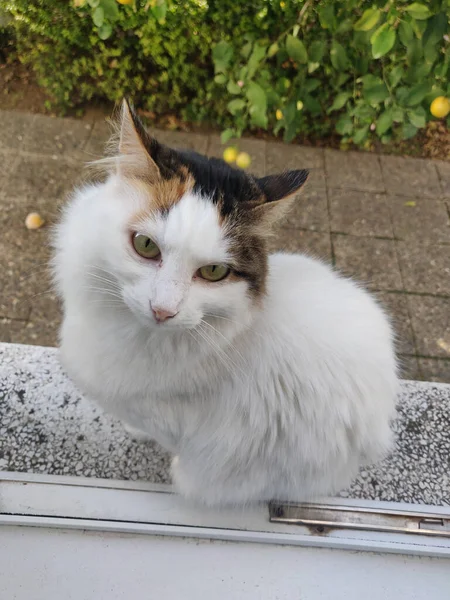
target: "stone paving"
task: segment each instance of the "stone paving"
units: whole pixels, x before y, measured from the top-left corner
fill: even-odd
[[[398,335],[398,345],[405,378],[450,382],[450,163],[446,162],[312,148],[244,138],[238,145],[252,156],[251,170],[259,176],[290,168],[310,168],[310,183],[300,196],[290,217],[281,226],[271,242],[271,249],[306,252],[327,260],[347,274],[358,278],[374,291],[393,317]],[[104,121],[85,121],[0,111],[0,309],[0,341],[56,346],[60,313],[57,301],[50,288],[46,264],[49,253],[47,242],[49,229],[74,184],[86,178],[84,163],[100,156],[110,129]],[[179,147],[187,147],[219,157],[223,150],[218,136],[161,131],[155,133],[162,142]],[[48,224],[39,231],[28,231],[24,225],[25,216],[32,211],[39,211]]]

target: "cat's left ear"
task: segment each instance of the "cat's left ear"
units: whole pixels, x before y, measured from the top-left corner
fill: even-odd
[[[259,216],[265,223],[275,222],[282,218],[289,210],[294,199],[295,195],[307,180],[309,174],[309,170],[294,170],[275,175],[271,175],[257,179],[258,184],[263,193],[264,202],[254,208],[255,215]]]
[[[119,125],[119,142],[118,147],[119,159],[118,163],[119,171],[124,176],[147,179],[151,181],[159,178],[159,169],[152,157],[152,151],[157,145],[157,141],[151,138],[137,115],[125,98],[122,103]]]

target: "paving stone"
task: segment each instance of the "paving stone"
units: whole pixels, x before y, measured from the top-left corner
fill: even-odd
[[[91,134],[83,150],[83,160],[87,162],[88,161],[96,160],[105,156],[106,145],[113,132],[113,128],[109,120],[98,120],[94,122]]]
[[[260,177],[264,176],[266,173],[266,142],[263,140],[259,140],[246,138],[242,138],[238,140],[231,140],[226,144],[222,144],[219,136],[209,136],[209,143],[207,152],[210,157],[222,158],[224,150],[231,145],[236,145],[239,149],[239,151],[246,152],[250,155],[251,163],[247,170],[250,173]]]
[[[0,342],[12,343],[16,343],[17,336],[20,336],[22,331],[25,329],[27,322],[24,320],[16,320],[5,318],[0,317]]]
[[[440,200],[428,198],[420,198],[410,199],[404,196],[388,196],[388,201],[391,212],[395,237],[399,239],[412,240],[416,242],[425,242],[434,244],[442,242],[446,242],[450,243],[450,220],[445,203]]]
[[[418,354],[425,357],[439,357],[450,358],[450,298],[446,298],[427,296],[406,295],[409,307],[413,329],[415,336]]]
[[[326,190],[315,190],[308,186],[305,190],[296,195],[292,208],[281,224],[283,228],[297,228],[329,233],[330,229],[328,211]]]
[[[14,173],[19,157],[18,152],[12,150],[0,149],[0,160],[2,166],[0,170],[0,198],[3,194],[3,191],[12,173]]]
[[[37,206],[32,203],[21,203],[5,197],[0,203],[0,306],[0,317],[6,317],[18,319],[28,319],[31,307],[30,299],[44,290],[43,285],[45,285],[43,275],[46,270],[50,253],[48,242],[49,229],[45,227],[41,229],[32,231],[26,229],[24,222],[27,214]],[[47,216],[48,212],[43,207],[42,203],[36,207],[46,219],[50,220]]]
[[[82,159],[83,155],[83,149],[92,132],[93,124],[85,121],[66,118],[60,118],[41,115],[36,115],[31,125],[25,132],[22,147],[23,151],[34,153],[41,155],[64,155],[71,158],[78,159]]]
[[[437,161],[433,161],[437,169],[439,177],[442,194],[446,197],[450,197],[450,162],[443,161],[439,161],[435,160]]]
[[[400,371],[400,378],[408,380],[419,380],[422,378],[417,357],[415,356],[398,356]]]
[[[424,197],[439,197],[441,193],[437,172],[435,167],[433,161],[424,159],[411,158],[396,156],[382,156],[380,157],[385,185],[389,193],[408,196]]]
[[[276,174],[287,170],[306,169],[310,171],[306,189],[314,189],[312,190],[326,189],[326,179],[324,163],[324,149],[277,143],[270,143],[267,145],[266,164],[267,174]]]
[[[176,149],[186,149],[193,150],[201,154],[206,154],[208,146],[208,136],[202,134],[173,131],[174,132],[154,129],[149,130],[156,138],[160,142]]]
[[[430,359],[418,358],[418,363],[422,378],[426,381],[446,383],[450,383],[450,360],[436,359]]]
[[[380,290],[397,290],[402,291],[403,287],[395,249],[395,241],[391,240],[358,237],[332,234],[332,240],[337,267],[341,269],[348,275],[353,276],[373,288]]]
[[[11,342],[14,343],[36,345],[50,347],[58,347],[58,335],[60,323],[59,312],[55,315],[51,314],[50,319],[46,318],[35,318],[31,315],[28,322],[22,328],[15,330],[11,333]]]
[[[11,198],[16,198],[26,201],[33,201],[39,204],[42,200],[53,199],[63,200],[66,194],[72,190],[76,182],[82,181],[88,175],[83,171],[82,166],[62,159],[29,154],[20,157],[3,188],[3,196]]]
[[[450,248],[445,245],[432,245],[418,244],[413,241],[397,242],[397,248],[399,259],[405,290],[411,292],[450,295]]]
[[[0,148],[15,151],[22,149],[25,134],[32,125],[35,118],[35,115],[13,111],[6,111],[0,110],[0,129],[1,133],[0,138]]]
[[[272,253],[278,252],[297,253],[303,253],[331,262],[331,246],[329,234],[309,231],[295,230],[289,230],[283,229],[278,231],[276,236],[269,239],[269,251]]]
[[[338,189],[329,189],[328,192],[330,208],[331,230],[335,232],[340,232],[350,234],[357,236],[376,236],[394,238],[389,209],[385,195],[371,192],[366,192]]]
[[[398,293],[378,292],[376,295],[378,299],[385,308],[392,320],[394,329],[396,334],[396,348],[398,353],[403,354],[415,354],[416,352],[412,328],[410,320],[409,311],[406,294]]]
[[[380,167],[378,155],[361,152],[346,152],[329,149],[325,149],[325,161],[328,187],[343,188],[366,191],[384,192],[385,188]]]

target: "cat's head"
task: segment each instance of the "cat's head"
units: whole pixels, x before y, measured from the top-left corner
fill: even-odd
[[[266,240],[273,223],[286,213],[296,193],[306,180],[308,173],[304,170],[289,171],[278,175],[257,178],[218,159],[206,157],[193,152],[174,150],[162,145],[149,135],[128,103],[124,102],[120,118],[117,151],[114,157],[105,161],[114,171],[99,193],[84,209],[92,212],[84,215],[84,252],[91,245],[91,255],[86,258],[89,273],[94,267],[104,272],[93,281],[92,289],[102,285],[101,278],[113,278],[114,293],[119,295],[128,309],[143,323],[163,329],[198,327],[202,320],[214,317],[244,322],[265,295],[268,262]],[[105,306],[110,298],[104,294]]]

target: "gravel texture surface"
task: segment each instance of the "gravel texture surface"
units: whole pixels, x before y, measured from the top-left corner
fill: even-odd
[[[20,345],[0,344],[0,470],[107,478],[169,482],[169,457],[157,444],[132,441],[120,423],[106,415],[78,393],[60,368],[56,349]],[[441,505],[450,505],[450,385],[418,382],[404,382],[398,405],[398,417],[394,424],[397,439],[395,452],[378,465],[363,469],[348,491],[342,492],[341,496],[348,497]]]

